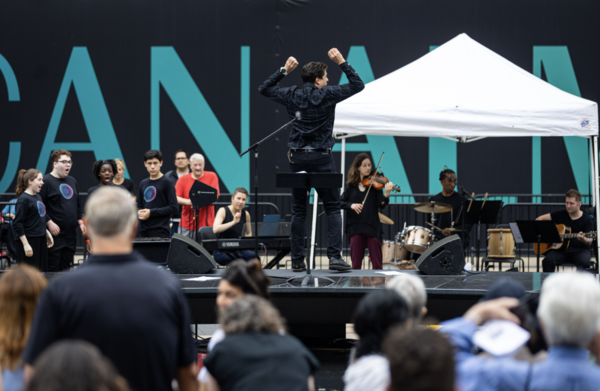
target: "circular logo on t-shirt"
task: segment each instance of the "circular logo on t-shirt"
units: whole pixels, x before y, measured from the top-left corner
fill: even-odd
[[[73,189],[67,184],[62,184],[59,186],[62,196],[66,199],[71,199],[74,193]]]
[[[40,217],[44,217],[46,213],[46,209],[44,203],[40,201],[37,201],[38,212],[40,216]]]
[[[146,188],[144,192],[144,199],[146,202],[150,202],[154,200],[156,196],[157,192],[155,187],[154,186],[150,186]]]

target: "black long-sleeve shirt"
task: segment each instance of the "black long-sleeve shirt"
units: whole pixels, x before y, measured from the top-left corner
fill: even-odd
[[[369,193],[366,200],[361,213],[357,214],[351,207],[353,203],[362,203],[365,197],[366,191],[362,191],[356,186],[348,184],[340,199],[341,209],[348,209],[346,221],[346,231],[349,236],[360,234],[365,234],[382,239],[381,225],[378,214],[380,209],[385,208],[389,203],[389,198],[384,196],[383,191],[379,191],[372,188]]]
[[[142,234],[146,230],[162,227],[169,230],[169,220],[171,215],[178,212],[178,205],[174,186],[170,179],[163,175],[161,178],[154,180],[147,178],[140,182],[138,194],[136,201],[139,209],[150,209],[150,217],[145,220],[140,220]]]
[[[73,177],[57,178],[48,173],[43,179],[44,183],[39,194],[46,208],[45,222],[51,220],[60,227],[60,235],[67,237],[71,237],[76,236],[76,230],[78,227],[78,222],[82,217],[82,204],[80,200],[78,189],[77,182]]]
[[[15,209],[15,218],[13,222],[13,227],[16,234],[15,240],[17,240],[24,235],[27,237],[38,237],[46,235],[46,208],[39,194],[31,195],[25,192],[19,196]]]
[[[295,112],[300,111],[301,119],[292,123],[288,146],[292,148],[304,148],[309,147],[317,149],[332,148],[335,143],[332,133],[335,116],[335,108],[336,104],[348,98],[364,89],[364,83],[356,72],[348,63],[344,62],[339,66],[348,78],[349,83],[338,86],[325,86],[319,89],[312,83],[306,83],[300,88],[296,86],[282,88],[276,85],[285,76],[278,70],[266,80],[259,88],[259,92],[266,97],[285,106],[290,119],[295,118]]]

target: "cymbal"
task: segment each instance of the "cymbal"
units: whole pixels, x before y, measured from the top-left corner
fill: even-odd
[[[425,223],[440,231],[446,230],[450,232],[462,232],[462,229],[453,228],[449,228],[443,229],[438,227],[434,225],[429,222],[427,222]]]
[[[391,225],[395,224],[394,223],[394,221],[390,219],[390,218],[385,215],[381,213],[378,213],[380,222],[384,224]]]
[[[429,201],[431,202],[426,202],[415,204],[413,207],[413,209],[419,212],[426,213],[443,213],[448,212],[452,210],[452,206],[444,203]]]

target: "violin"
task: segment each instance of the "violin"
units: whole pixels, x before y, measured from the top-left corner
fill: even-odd
[[[364,187],[369,187],[373,181],[372,186],[373,188],[379,191],[383,190],[385,186],[389,181],[387,177],[383,176],[383,172],[379,173],[375,172],[370,175],[363,178],[362,182],[361,182]],[[401,192],[400,186],[394,185],[393,190],[397,192]]]

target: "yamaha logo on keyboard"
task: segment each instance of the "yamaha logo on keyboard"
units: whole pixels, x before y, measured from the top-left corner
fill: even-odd
[[[222,243],[222,246],[225,247],[239,247],[239,242],[226,242]]]

